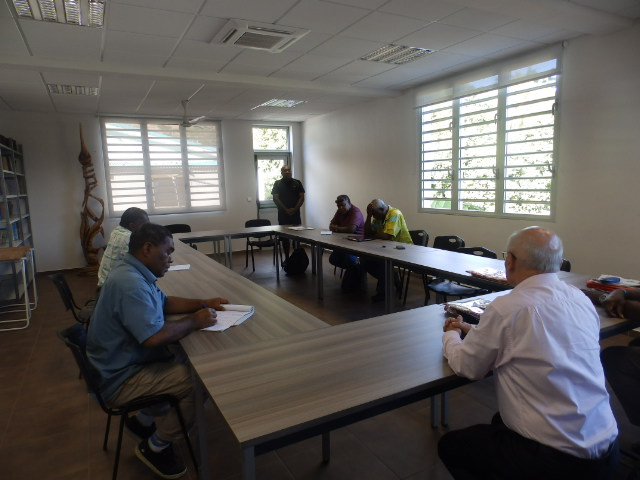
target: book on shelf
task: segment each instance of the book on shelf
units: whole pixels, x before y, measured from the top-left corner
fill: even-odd
[[[225,311],[216,311],[217,317],[217,321],[215,325],[203,329],[201,330],[216,331],[223,331],[231,327],[238,326],[253,315],[255,307],[246,305],[224,304]]]
[[[469,323],[477,324],[482,314],[491,301],[486,299],[469,299],[465,300],[461,300],[445,303],[445,311],[454,315],[461,315],[466,322]]]

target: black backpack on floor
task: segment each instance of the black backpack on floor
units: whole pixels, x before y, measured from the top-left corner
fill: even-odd
[[[289,259],[283,262],[283,268],[285,272],[289,275],[294,275],[304,273],[307,268],[309,264],[309,259],[306,252],[303,247],[299,247],[294,249]]]

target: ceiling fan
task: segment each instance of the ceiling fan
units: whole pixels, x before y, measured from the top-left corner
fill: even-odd
[[[190,99],[186,99],[181,101],[183,109],[183,119],[179,126],[186,127],[190,127],[194,125],[207,118],[206,116],[200,116],[190,119],[188,118],[187,113],[187,106]]]

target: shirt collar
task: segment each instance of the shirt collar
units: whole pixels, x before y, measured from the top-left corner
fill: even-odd
[[[550,273],[545,273],[537,274],[527,278],[514,287],[514,289],[525,288],[547,285],[559,281],[557,273],[554,272]]]
[[[126,253],[123,259],[124,262],[132,266],[138,270],[145,278],[149,283],[153,284],[157,281],[157,277],[141,262],[135,257],[129,253]]]

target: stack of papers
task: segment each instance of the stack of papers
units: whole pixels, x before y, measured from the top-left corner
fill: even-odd
[[[603,274],[598,277],[587,281],[587,287],[608,292],[618,289],[627,289],[640,287],[640,281],[632,279],[628,279],[607,274]]]
[[[252,316],[254,312],[254,306],[228,304],[224,304],[225,311],[216,311],[217,315],[217,323],[212,326],[204,328],[203,330],[214,331],[223,331],[231,327],[242,324],[245,320]]]
[[[287,227],[288,229],[297,231],[306,230],[310,230],[314,229],[314,227],[298,226],[293,226],[291,227]]]
[[[473,299],[471,300],[463,300],[452,302],[445,304],[445,310],[449,313],[456,315],[461,315],[466,322],[471,323],[478,323],[479,319],[486,308],[491,302],[485,299]]]
[[[496,269],[487,267],[489,268],[484,268],[476,270],[467,270],[467,273],[469,273],[473,276],[479,277],[502,282],[507,282],[506,273],[502,270]]]

